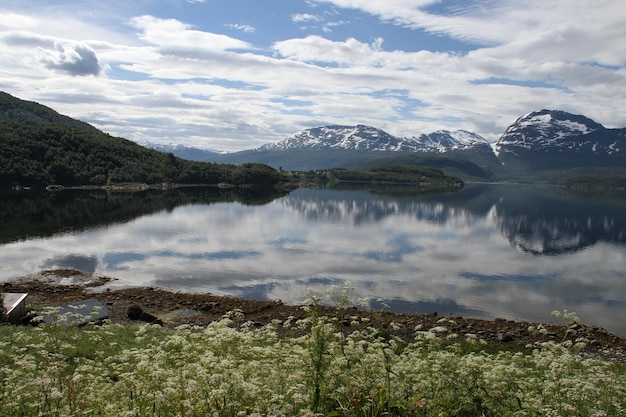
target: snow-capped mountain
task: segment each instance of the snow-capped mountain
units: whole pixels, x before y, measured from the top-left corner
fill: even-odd
[[[502,158],[506,152],[516,155],[523,153],[542,153],[595,154],[599,155],[604,154],[608,155],[621,151],[626,153],[625,129],[607,129],[600,124],[584,116],[561,111],[545,110],[530,113],[517,119],[505,132],[494,145],[495,152]]]
[[[284,150],[292,150],[296,149],[305,150],[357,150],[380,151],[415,151],[412,141],[395,137],[379,129],[368,126],[361,125],[353,126],[343,126],[333,125],[306,129],[282,141],[264,146],[260,149],[273,151]]]
[[[341,126],[335,125],[306,129],[282,141],[273,144],[265,145],[258,149],[264,151],[310,150],[357,150],[380,151],[417,152],[443,152],[453,149],[460,149],[480,144],[489,144],[485,139],[471,132],[460,130],[452,132],[443,130],[410,138],[396,137],[382,130],[373,127],[361,125],[353,126]]]

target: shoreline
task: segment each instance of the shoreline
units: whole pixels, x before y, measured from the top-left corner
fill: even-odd
[[[181,325],[205,326],[236,310],[242,313],[244,322],[249,322],[255,327],[261,327],[272,322],[306,318],[307,314],[303,305],[287,305],[280,301],[264,301],[214,295],[209,293],[184,293],[152,287],[135,287],[119,289],[106,288],[108,283],[113,282],[115,278],[90,274],[74,270],[49,270],[19,278],[3,283],[1,292],[28,293],[26,301],[28,310],[59,306],[95,298],[109,311],[109,320],[114,323],[125,324],[136,324],[142,320],[131,320],[128,313],[131,306],[138,307],[150,317],[158,320],[167,328],[175,328]],[[626,339],[612,334],[601,328],[577,323],[568,324],[538,323],[500,319],[489,320],[432,314],[415,314],[384,312],[350,307],[342,309],[323,305],[319,314],[336,318],[341,330],[348,333],[360,329],[364,326],[362,318],[366,318],[367,326],[374,326],[389,334],[408,340],[414,340],[416,332],[426,332],[451,341],[478,340],[503,348],[524,349],[537,343],[588,340],[584,352],[626,363]]]
[[[57,184],[43,185],[41,184],[32,186],[28,185],[15,185],[5,190],[20,192],[37,191],[58,192],[68,190],[88,190],[120,191],[133,192],[151,190],[160,190],[164,191],[185,188],[205,188],[228,189],[254,189],[259,188],[253,184],[244,184],[218,183],[214,184],[198,183],[155,183],[151,184],[145,183],[124,183],[100,185],[65,185]],[[291,190],[298,187],[290,182],[276,183],[272,188],[280,190]]]

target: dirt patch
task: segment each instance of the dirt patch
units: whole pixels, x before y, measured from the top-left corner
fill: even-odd
[[[92,275],[73,270],[54,270],[28,276],[3,284],[3,292],[19,292],[28,293],[27,303],[29,308],[55,306],[95,298],[109,310],[111,322],[124,324],[137,323],[138,320],[131,320],[128,313],[131,306],[140,307],[141,311],[161,321],[164,326],[173,328],[183,324],[205,326],[231,312],[238,310],[243,314],[243,320],[252,322],[254,326],[262,326],[275,320],[284,321],[291,317],[298,319],[306,317],[307,313],[302,306],[287,305],[277,301],[262,301],[207,294],[174,292],[152,287],[129,288],[113,290],[105,286],[115,278]],[[369,311],[355,308],[341,309],[326,307],[320,313],[330,317],[337,317],[340,326],[347,332],[356,330],[363,326],[373,326],[408,340],[413,340],[416,330],[437,333],[443,338],[455,334],[454,339],[476,338],[496,344],[525,346],[536,342],[574,340],[581,338],[588,340],[586,350],[591,354],[626,362],[626,339],[613,335],[601,328],[579,324],[564,326],[498,319],[488,320],[447,316],[443,317],[436,314],[417,315]]]

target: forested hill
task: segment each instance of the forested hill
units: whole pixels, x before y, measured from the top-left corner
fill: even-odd
[[[21,100],[0,91],[0,187],[35,186],[58,184],[66,186],[87,185],[108,185],[124,183],[140,183],[153,184],[164,183],[209,184],[227,183],[237,185],[251,185],[261,187],[270,187],[283,180],[282,174],[270,167],[262,164],[244,164],[240,166],[190,161],[178,158],[173,155],[145,148],[131,141],[106,134],[88,124],[60,114],[49,108],[37,103]]]
[[[35,102],[18,99],[9,94],[0,91],[0,121],[5,121],[9,120],[21,123],[33,123],[58,124],[77,129],[97,132],[99,130],[89,124],[58,113],[51,109]]]

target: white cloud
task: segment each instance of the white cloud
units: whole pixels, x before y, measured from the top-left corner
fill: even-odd
[[[527,56],[540,61],[550,57],[581,62],[595,62],[606,65],[624,65],[626,61],[626,47],[622,41],[626,35],[626,9],[621,2],[613,0],[600,0],[592,2],[572,2],[568,0],[558,0],[547,2],[540,0],[529,0],[522,4],[516,0],[476,0],[459,3],[446,9],[446,4],[431,0],[317,0],[322,3],[331,3],[337,6],[358,9],[397,24],[440,34],[489,46],[498,46],[497,51],[517,56]]]
[[[44,36],[42,36],[32,32],[22,31],[6,31],[0,33],[0,40],[6,45],[11,48],[18,47],[49,47],[54,45],[55,38]]]
[[[297,13],[299,14],[294,14],[291,16],[291,20],[296,23],[309,22],[318,22],[324,20],[320,16],[311,14],[303,13]]]
[[[302,23],[301,30],[306,31],[312,28],[317,29],[321,29],[325,33],[331,33],[335,27],[348,25],[350,22],[346,20],[339,20],[333,21],[328,19],[328,14],[334,15],[334,13],[328,12],[323,15],[304,13],[291,14],[291,19],[293,23]]]
[[[243,24],[226,24],[225,26],[230,28],[233,29],[240,30],[246,33],[251,33],[257,30],[253,27],[249,25]]]
[[[0,29],[7,30],[16,30],[35,27],[37,23],[36,19],[34,19],[28,16],[7,11],[3,11],[0,14]]]
[[[182,54],[191,51],[197,52],[219,50],[242,49],[253,49],[249,43],[225,35],[206,32],[193,29],[192,25],[186,24],[175,19],[161,19],[153,16],[145,15],[132,18],[130,23],[140,31],[139,36],[141,39],[151,44],[157,45],[163,50],[175,54],[177,49]]]
[[[312,35],[302,39],[292,39],[278,42],[273,45],[274,50],[284,57],[304,62],[320,62],[337,64],[342,65],[357,65],[370,63],[376,59],[371,55],[378,50],[381,42],[377,41],[375,45],[370,45],[360,42],[353,38],[349,38],[344,42],[335,42],[316,35]]]
[[[329,33],[333,31],[333,28],[337,27],[342,26],[348,25],[351,22],[343,20],[338,20],[340,21],[331,21],[325,22],[325,23],[322,29],[324,32]]]
[[[622,42],[617,42],[615,37],[619,38],[626,35],[626,31],[620,22],[620,28],[606,28],[601,32],[589,32],[580,27],[552,28],[526,34],[507,43],[492,47],[475,51],[472,55],[477,56],[495,57],[503,59],[512,59],[520,57],[529,62],[538,63],[549,61],[557,61],[583,63],[593,63],[608,66],[621,66],[626,64],[626,45]]]
[[[57,41],[54,44],[54,50],[45,49],[40,47],[38,49],[41,56],[41,60],[47,68],[64,72],[73,76],[100,75],[102,69],[95,51],[88,46],[74,43],[64,43]]]
[[[58,39],[24,31],[7,31],[0,34],[0,41],[13,50],[23,50],[27,53],[21,54],[20,61],[15,61],[13,65],[21,63],[31,66],[31,70],[35,67],[43,67],[68,74],[74,76],[99,75],[103,72],[103,67],[95,50],[86,44],[65,39]]]

